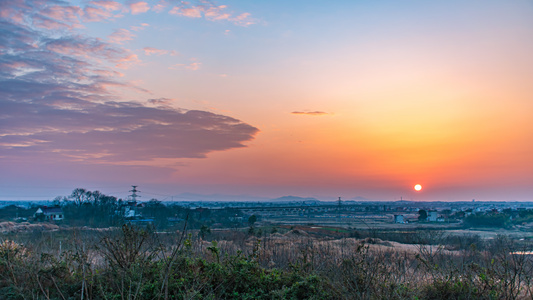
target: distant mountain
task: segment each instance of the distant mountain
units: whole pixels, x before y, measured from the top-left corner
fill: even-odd
[[[262,202],[270,200],[264,197],[260,197],[247,195],[236,195],[214,194],[207,194],[209,195],[202,194],[186,193],[182,193],[166,199],[172,201],[182,201],[193,202],[197,201],[208,202]]]
[[[318,199],[310,197],[302,198],[304,197],[292,196],[282,196],[284,197],[274,198],[276,199],[271,199],[268,201],[275,202],[305,202],[320,202]]]

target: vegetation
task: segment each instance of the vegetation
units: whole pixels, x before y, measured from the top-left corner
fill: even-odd
[[[464,222],[466,227],[498,227],[502,228],[507,227],[511,224],[511,221],[508,214],[471,214],[465,218]]]
[[[228,231],[223,239],[207,241],[201,235],[184,229],[173,233],[157,233],[150,228],[141,228],[125,225],[114,230],[67,230],[6,236],[0,244],[0,295],[5,299],[517,299],[531,296],[533,263],[531,256],[514,254],[527,246],[500,235],[492,241],[482,241],[474,237],[456,237],[464,247],[451,248],[444,243],[453,241],[446,236],[433,232],[420,232],[418,240],[428,244],[414,244],[406,249],[375,238],[343,238],[334,240],[308,237],[304,231],[267,234],[260,239],[238,230]]]
[[[334,228],[311,226],[262,226],[261,216],[246,216],[239,210],[229,208],[216,210],[187,208],[163,204],[155,198],[141,205],[83,189],[75,189],[70,196],[56,199],[55,204],[61,205],[66,219],[55,224],[43,222],[56,227],[33,227],[17,233],[6,231],[0,237],[0,299],[264,299],[520,299],[533,297],[533,257],[524,251],[532,249],[529,239],[515,240],[502,235],[490,240],[474,235],[453,235],[441,230],[389,230]],[[464,227],[510,227],[533,221],[533,210],[514,211],[510,210],[464,215]],[[13,205],[0,210],[0,218],[31,218],[36,208],[22,209]],[[427,220],[428,212],[420,209],[419,221]]]

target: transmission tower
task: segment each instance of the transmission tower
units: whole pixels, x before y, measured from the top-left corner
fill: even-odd
[[[128,191],[131,192],[131,196],[130,194],[131,200],[132,202],[136,202],[137,201],[137,197],[142,197],[137,194],[137,193],[141,191],[137,190],[137,186],[133,185],[132,186],[132,190]]]

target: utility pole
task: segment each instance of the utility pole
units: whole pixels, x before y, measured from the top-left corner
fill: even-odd
[[[337,209],[338,217],[338,221],[340,224],[341,220],[341,214],[340,216],[341,210],[341,206],[342,204],[341,197],[338,197],[338,205]]]

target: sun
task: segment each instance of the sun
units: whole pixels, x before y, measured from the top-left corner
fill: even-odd
[[[420,184],[416,184],[414,187],[415,190],[418,191],[422,190],[422,186]]]

